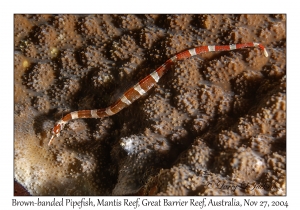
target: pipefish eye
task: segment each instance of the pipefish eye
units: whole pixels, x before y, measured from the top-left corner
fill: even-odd
[[[60,124],[59,124],[55,125],[55,127],[53,129],[53,131],[55,134],[59,133],[61,129]]]

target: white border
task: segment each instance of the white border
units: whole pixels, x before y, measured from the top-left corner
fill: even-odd
[[[58,0],[46,1],[28,0],[24,1],[18,0],[13,1],[1,1],[0,5],[1,27],[0,39],[1,53],[1,101],[2,118],[1,129],[1,183],[1,205],[3,209],[11,209],[13,196],[13,121],[13,52],[14,48],[13,41],[13,14],[18,13],[110,13],[159,13],[243,13],[287,13],[287,47],[288,51],[287,56],[287,96],[288,100],[287,107],[287,172],[287,197],[248,197],[254,200],[260,201],[263,200],[287,200],[289,203],[289,209],[295,209],[299,204],[298,191],[300,188],[298,177],[300,173],[299,166],[299,144],[300,140],[298,132],[299,128],[300,87],[299,86],[300,70],[297,62],[299,59],[299,32],[298,28],[300,19],[298,10],[297,1],[260,0],[244,1],[239,0],[225,1],[220,0],[208,1],[195,0],[189,1],[164,1],[160,0],[144,1],[137,0],[123,1],[103,1],[99,0],[91,1],[87,0],[83,1],[66,1]],[[26,200],[38,199],[36,197],[16,197]],[[177,196],[171,198],[178,200]]]

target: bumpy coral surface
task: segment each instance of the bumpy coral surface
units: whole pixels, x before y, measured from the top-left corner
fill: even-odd
[[[14,44],[15,106],[14,120],[15,124],[14,157],[15,179],[25,187],[31,195],[286,195],[286,15],[100,15],[14,15]],[[165,76],[143,97],[116,115],[102,119],[80,119],[69,122],[51,146],[47,145],[55,122],[68,112],[83,109],[105,108],[115,101],[130,87],[165,62],[168,58],[181,51],[198,46],[231,44],[257,41],[265,45],[270,55],[267,59],[259,49],[250,48],[226,52],[211,52],[176,62]]]

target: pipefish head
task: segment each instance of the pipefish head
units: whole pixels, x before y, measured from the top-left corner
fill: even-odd
[[[52,135],[49,141],[48,146],[50,146],[54,137],[59,137],[60,133],[60,132],[63,128],[66,122],[62,121],[64,120],[59,120],[61,121],[57,122],[53,128],[51,134],[52,132]]]

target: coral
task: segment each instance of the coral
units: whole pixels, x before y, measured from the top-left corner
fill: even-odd
[[[101,66],[100,70],[95,72],[92,78],[93,84],[96,88],[97,88],[110,85],[113,81],[114,83],[114,78],[112,72],[109,67],[109,65],[105,65],[105,62],[104,64],[100,64]]]
[[[114,19],[118,26],[123,29],[128,30],[134,30],[138,29],[142,27],[142,21],[135,15],[115,15],[115,17]]]
[[[203,140],[204,139],[197,138],[193,143],[186,153],[185,153],[180,157],[179,161],[187,163],[188,166],[189,164],[190,169],[196,173],[198,173],[208,168],[211,160],[212,151],[213,150],[209,148]]]
[[[112,57],[115,61],[120,60],[124,60],[128,59],[133,56],[141,56],[143,55],[143,51],[142,50],[137,44],[135,40],[132,36],[126,35],[124,36],[122,36],[120,40],[114,42],[112,47],[111,54]]]
[[[142,29],[141,28],[140,41],[140,45],[144,47],[145,48],[151,48],[155,42],[159,39],[163,37],[164,33],[164,32],[161,28],[151,27],[149,26]]]
[[[189,15],[171,15],[173,16],[169,16],[168,19],[170,27],[171,28],[177,30],[185,30],[190,27],[190,22],[193,18],[193,16]]]
[[[14,178],[32,195],[231,195],[286,195],[286,14],[265,15],[160,15],[156,14],[148,15],[84,15],[55,15],[15,14],[14,19],[14,103]],[[265,59],[260,49],[250,48],[225,52],[211,52],[176,62],[154,87],[138,100],[117,114],[103,119],[83,119],[70,121],[49,148],[50,131],[56,121],[68,112],[83,109],[105,108],[116,101],[127,89],[153,71],[175,54],[196,46],[231,44],[239,42],[259,42],[266,46],[269,56]],[[254,184],[266,183],[263,189],[252,189]]]
[[[158,89],[156,91],[161,91],[161,95],[157,94],[153,97],[150,96],[145,102],[143,109],[144,115],[146,116],[147,120],[150,125],[151,130],[163,136],[169,136],[170,140],[175,143],[180,144],[185,144],[185,139],[187,136],[187,132],[184,126],[186,119],[187,121],[187,116],[170,105],[170,94],[168,90],[163,91]]]
[[[35,32],[33,36],[33,41],[34,39],[37,43],[37,44],[41,46],[46,45],[47,47],[51,46],[55,46],[56,45],[57,35],[55,28],[49,25],[40,25],[35,31]]]
[[[219,83],[225,83],[225,84],[236,76],[244,70],[244,65],[240,58],[236,56],[226,57],[228,56],[222,56],[221,58],[210,61],[206,68],[204,72],[206,79],[212,82]]]
[[[51,64],[45,63],[37,63],[29,73],[24,82],[25,85],[37,92],[44,91],[48,89],[54,81],[55,77],[54,70]]]
[[[231,168],[228,170],[232,171],[232,177],[235,179],[247,181],[257,180],[257,178],[261,176],[261,174],[265,171],[266,167],[266,163],[265,163],[264,159],[255,154],[250,148],[246,148],[240,147],[237,151],[233,156],[229,164]]]
[[[97,67],[103,62],[103,58],[104,56],[102,50],[92,46],[89,46],[81,52],[81,60],[83,64],[83,65],[87,66],[91,68]]]
[[[125,151],[125,155],[122,159],[122,161],[118,161],[118,166],[120,169],[118,176],[118,181],[112,192],[113,195],[117,195],[134,194],[138,192],[148,176],[154,173],[157,165],[164,167],[168,159],[166,156],[171,148],[169,144],[166,139],[156,134],[150,133],[148,131],[147,136],[142,135],[140,136],[133,135],[125,138],[120,139],[120,144],[121,148],[116,148],[113,151],[114,156],[123,156]]]
[[[69,106],[71,105],[69,100],[73,100],[76,94],[80,88],[81,87],[80,82],[78,79],[72,78],[74,79],[65,79],[61,81],[62,83],[58,85],[57,86],[57,87],[47,91],[47,93],[49,96],[49,97],[54,104],[61,105],[67,103],[65,102],[69,102]]]
[[[26,37],[26,36],[32,29],[34,25],[25,15],[18,15],[14,16],[14,23],[15,21],[14,28],[15,46],[19,46],[18,45],[22,39]]]
[[[50,104],[48,99],[46,98],[48,97],[36,96],[38,97],[34,98],[33,105],[33,107],[37,109],[38,111],[43,112],[48,112],[49,110]]]
[[[67,49],[63,51],[61,51],[60,60],[61,66],[63,69],[62,75],[63,75],[70,72],[71,73],[79,69],[80,67],[77,62],[75,52],[70,50],[71,49]]]

